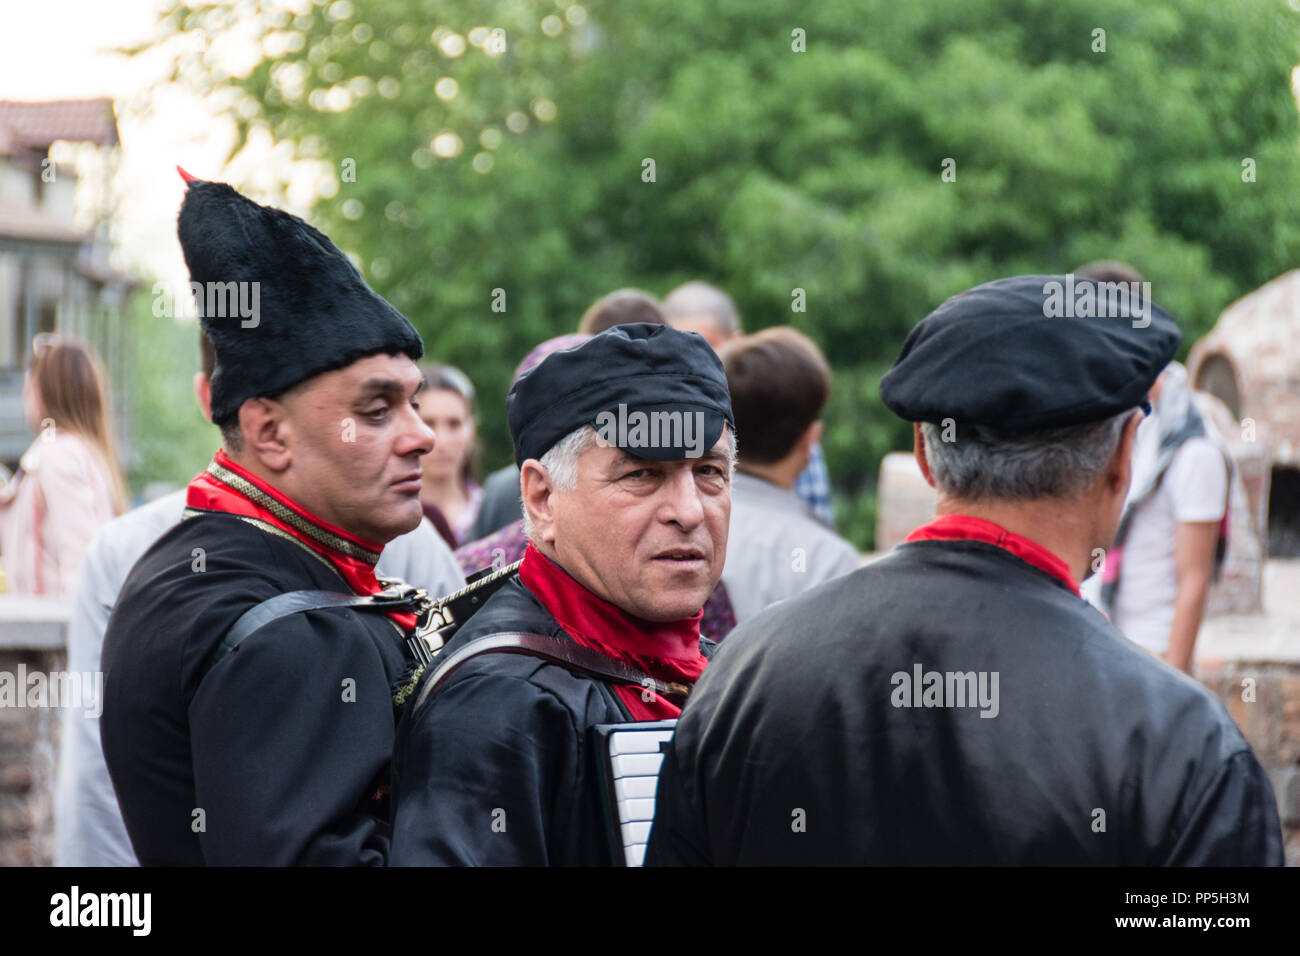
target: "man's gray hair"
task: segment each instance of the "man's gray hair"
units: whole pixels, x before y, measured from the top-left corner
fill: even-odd
[[[598,434],[591,425],[582,425],[559,440],[538,460],[550,477],[553,487],[560,492],[567,493],[576,489],[578,481],[578,460],[588,450],[597,446]],[[728,440],[728,480],[734,477],[737,446],[734,432],[727,426],[726,433]],[[534,530],[525,505],[523,509],[524,533],[530,541],[534,540]]]
[[[578,460],[584,452],[597,446],[597,432],[589,425],[583,425],[567,434],[548,450],[539,460],[547,472],[556,490],[567,493],[577,489]]]
[[[1013,433],[981,425],[959,425],[953,422],[921,424],[926,458],[938,489],[948,495],[971,501],[985,500],[1024,501],[1047,497],[1067,499],[1078,498],[1102,472],[1117,450],[1124,426],[1137,409],[1131,409],[1107,419],[1080,425]]]
[[[670,320],[692,316],[706,315],[718,329],[728,334],[738,334],[741,330],[739,313],[731,297],[721,289],[700,281],[690,281],[671,291],[660,303],[661,311]]]

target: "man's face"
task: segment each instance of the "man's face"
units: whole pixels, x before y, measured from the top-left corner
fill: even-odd
[[[422,518],[420,458],[434,448],[434,435],[419,417],[416,395],[422,380],[415,363],[406,355],[377,354],[361,358],[345,368],[318,375],[281,397],[292,463],[279,480],[288,494],[322,519],[380,545],[416,527]]]
[[[538,534],[552,546],[557,562],[590,591],[638,618],[659,622],[677,620],[698,613],[719,579],[725,562],[731,500],[726,430],[718,442],[699,458],[667,462],[640,459],[612,446],[590,448],[579,457],[576,489],[569,492],[552,492],[553,519]]]

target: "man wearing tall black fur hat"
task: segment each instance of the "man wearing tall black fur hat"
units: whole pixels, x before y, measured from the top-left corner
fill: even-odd
[[[1064,277],[1022,276],[987,283],[949,299],[914,328],[880,387],[884,404],[913,425],[920,471],[938,490],[937,518],[880,561],[793,598],[744,623],[722,646],[685,707],[661,772],[647,864],[1084,865],[1254,865],[1282,863],[1281,829],[1269,780],[1221,702],[1198,683],[1131,644],[1079,595],[1079,586],[1113,538],[1130,480],[1130,451],[1148,391],[1180,343],[1178,326],[1143,293],[1111,299],[1100,309],[1096,283]]]
[[[399,728],[393,767],[395,811],[391,864],[608,865],[625,852],[606,838],[592,729],[595,725],[676,718],[685,695],[706,665],[699,632],[702,609],[725,563],[735,426],[723,366],[702,337],[659,325],[639,323],[615,327],[575,347],[553,353],[517,380],[506,402],[530,542],[517,574],[463,625],[423,676]]]
[[[105,756],[135,853],[144,865],[384,864],[388,855],[387,787],[396,717],[393,690],[409,667],[403,644],[415,614],[336,607],[280,616],[257,628],[243,614],[286,591],[333,591],[349,600],[381,590],[373,568],[384,544],[420,523],[420,457],[431,451],[435,438],[416,413],[422,340],[407,320],[372,290],[328,237],[288,213],[254,204],[224,184],[190,180],[177,227],[207,335],[216,349],[216,368],[211,380],[211,418],[222,430],[223,447],[189,487],[185,516],[134,565],[110,620],[104,644],[105,692],[102,733]]]

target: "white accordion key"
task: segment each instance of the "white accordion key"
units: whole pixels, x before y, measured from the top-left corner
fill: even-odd
[[[648,798],[652,801],[655,797],[657,786],[657,776],[636,776],[634,777],[623,777],[614,779],[614,790],[616,799],[620,802]]]
[[[662,753],[650,753],[628,754],[612,756],[613,774],[616,779],[626,776],[657,776],[663,761]]]
[[[629,846],[624,848],[624,857],[626,861],[626,865],[630,867],[639,867],[643,865],[646,849],[644,844]]]
[[[627,754],[660,754],[660,744],[672,738],[672,730],[660,731],[630,731],[616,732],[610,735],[610,748],[609,752],[611,757]]]
[[[597,726],[595,731],[601,741],[598,750],[604,762],[602,800],[606,814],[606,829],[610,839],[614,861],[630,866],[642,866],[653,822],[658,775],[663,763],[663,755],[675,729],[675,720]]]
[[[653,820],[655,808],[655,801],[653,796],[649,798],[626,800],[619,800],[618,805],[619,818],[621,822],[626,823],[644,821],[648,822]]]
[[[651,821],[623,823],[621,825],[624,847],[647,844],[652,825]]]

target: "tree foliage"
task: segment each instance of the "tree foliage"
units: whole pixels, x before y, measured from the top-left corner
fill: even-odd
[[[431,354],[461,366],[479,386],[488,463],[509,458],[503,399],[515,364],[538,341],[573,329],[584,307],[608,290],[633,284],[661,294],[688,277],[715,281],[736,297],[749,329],[789,322],[821,343],[837,373],[824,443],[850,535],[860,546],[870,543],[871,490],[881,454],[910,443],[910,429],[881,407],[876,386],[910,327],[949,295],[1007,273],[1063,272],[1097,257],[1129,260],[1152,282],[1155,298],[1181,318],[1186,347],[1209,328],[1226,303],[1291,267],[1300,246],[1300,161],[1290,72],[1299,60],[1300,16],[1282,0],[1154,0],[1135,5],[1128,0],[828,0],[811,6],[768,0],[593,0],[580,7],[558,0],[372,0],[299,6],[297,15],[273,0],[178,6],[165,19],[167,34],[253,30],[267,55],[246,77],[221,72],[214,42],[178,63],[178,78],[230,100],[244,139],[260,128],[336,171],[337,184],[314,207],[316,223],[361,260],[367,279],[416,323]],[[495,289],[505,290],[506,311],[490,309]],[[795,289],[804,290],[807,311],[791,311]]]
[[[194,390],[193,377],[200,365],[198,326],[195,320],[179,322],[166,315],[155,315],[155,295],[146,287],[134,292],[128,303],[130,385],[131,449],[127,478],[133,492],[142,496],[158,489],[150,485],[184,485],[204,468],[221,442],[218,430],[203,418]]]

